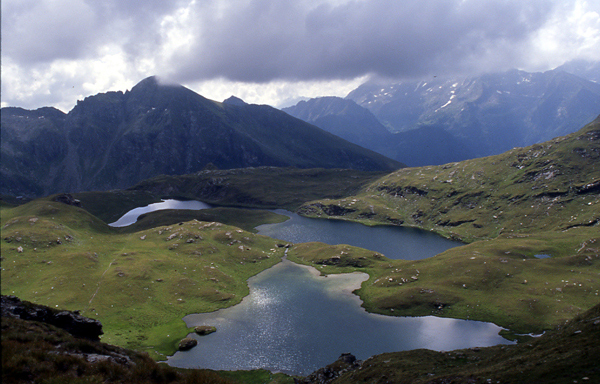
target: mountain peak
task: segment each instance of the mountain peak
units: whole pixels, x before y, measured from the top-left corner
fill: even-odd
[[[160,88],[186,88],[181,85],[175,82],[171,82],[157,76],[151,76],[144,79],[139,82],[132,88],[130,92],[138,92],[142,93],[155,91]]]
[[[232,95],[230,97],[223,101],[224,104],[234,105],[241,106],[246,105],[248,104],[241,99]]]
[[[147,90],[154,89],[158,87],[158,80],[156,76],[151,76],[142,80],[135,85],[131,90],[131,92],[142,90]]]

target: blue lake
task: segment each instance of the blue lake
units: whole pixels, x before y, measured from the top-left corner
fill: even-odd
[[[257,227],[258,233],[264,235],[294,243],[313,242],[321,242],[329,244],[347,244],[379,252],[391,259],[397,259],[416,260],[431,257],[453,247],[464,245],[459,242],[449,240],[433,233],[414,228],[391,226],[366,226],[361,224],[345,221],[307,218],[285,210],[274,210],[273,212],[291,217],[286,222],[275,224],[266,224]]]
[[[352,293],[369,276],[360,273],[324,276],[319,276],[316,269],[299,265],[285,260],[275,266],[249,279],[250,294],[238,305],[211,313],[193,314],[183,318],[187,326],[212,325],[217,327],[217,332],[206,336],[189,335],[198,340],[198,345],[188,351],[176,353],[167,360],[170,366],[186,368],[206,368],[218,370],[247,370],[261,368],[298,375],[305,375],[336,360],[342,353],[350,352],[360,359],[365,359],[376,354],[421,348],[436,350],[451,350],[461,348],[490,346],[510,342],[498,335],[501,328],[491,323],[433,317],[393,317],[367,313],[360,305],[360,299]]]

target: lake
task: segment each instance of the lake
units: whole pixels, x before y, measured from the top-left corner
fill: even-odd
[[[321,242],[333,245],[340,244],[347,244],[379,252],[391,259],[399,259],[414,260],[432,257],[450,248],[464,244],[446,239],[436,234],[414,228],[391,226],[367,226],[357,223],[347,221],[307,218],[285,210],[278,209],[273,212],[290,217],[286,222],[275,224],[267,224],[256,227],[259,234],[294,243],[315,242]]]
[[[511,343],[497,334],[502,328],[490,323],[434,317],[393,317],[367,313],[360,305],[360,298],[350,293],[369,277],[361,273],[321,276],[315,268],[300,265],[285,260],[249,279],[250,294],[238,305],[211,313],[193,314],[183,318],[187,326],[210,325],[218,327],[216,332],[207,336],[190,335],[198,340],[198,345],[189,351],[179,352],[168,358],[168,365],[185,368],[206,368],[218,370],[247,370],[260,368],[297,375],[306,375],[317,369],[333,362],[343,353],[350,352],[360,359],[387,352],[424,348],[440,351]]]
[[[135,208],[129,211],[116,221],[107,225],[117,227],[124,227],[135,223],[140,215],[154,211],[170,209],[179,209],[198,210],[211,208],[211,205],[195,200],[184,201],[169,199],[142,207]]]

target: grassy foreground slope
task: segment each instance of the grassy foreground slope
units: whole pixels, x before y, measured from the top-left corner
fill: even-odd
[[[358,292],[369,311],[398,315],[434,315],[490,321],[517,331],[529,332],[547,329],[590,308],[600,300],[600,143],[600,119],[576,133],[526,148],[515,149],[502,155],[433,167],[403,169],[375,181],[354,197],[313,201],[303,205],[299,211],[307,216],[351,220],[373,225],[388,224],[414,226],[466,241],[471,244],[449,250],[433,258],[419,261],[389,261],[386,268],[379,267],[369,272],[371,277]],[[304,253],[297,261],[320,265],[326,258],[316,250]]]
[[[103,341],[130,348],[148,351],[153,358],[162,358],[175,351],[178,341],[189,332],[180,318],[190,313],[212,311],[238,303],[248,292],[247,279],[278,262],[283,255],[283,249],[277,248],[275,240],[220,223],[192,220],[185,223],[146,229],[133,233],[120,233],[83,209],[44,199],[39,199],[15,208],[1,207],[2,241],[2,294],[15,295],[25,300],[49,306],[81,311],[82,315],[100,320],[104,327]]]
[[[234,382],[224,379],[214,372],[203,370],[180,370],[155,362],[145,353],[121,348],[107,344],[74,337],[64,330],[43,322],[25,320],[2,317],[2,380],[3,384],[32,383],[81,383],[90,384],[113,383],[158,384],[234,384]]]

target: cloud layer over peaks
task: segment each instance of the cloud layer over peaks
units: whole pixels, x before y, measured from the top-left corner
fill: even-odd
[[[61,100],[132,85],[144,77],[156,74],[174,81],[192,85],[208,81],[224,81],[259,84],[351,80],[370,75],[399,78],[460,72],[472,74],[514,68],[545,70],[576,58],[600,60],[600,3],[582,0],[290,0],[148,0],[141,2],[134,0],[3,0],[2,5],[2,85],[3,103],[34,104],[43,100]]]

